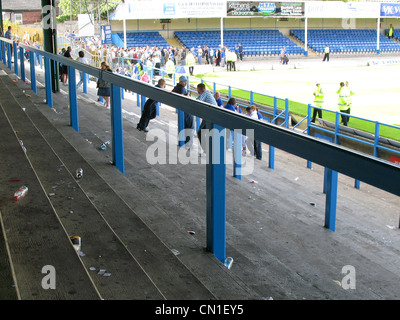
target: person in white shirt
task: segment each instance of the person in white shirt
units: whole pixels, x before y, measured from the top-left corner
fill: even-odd
[[[79,51],[78,55],[78,59],[77,57],[76,61],[86,64],[88,64],[88,62],[86,58],[84,57],[84,53],[83,51]],[[79,71],[80,76],[80,80],[77,84],[77,90],[83,83],[83,72],[81,71]]]
[[[255,139],[252,141],[247,140],[248,145],[249,144],[252,144],[254,152],[254,154],[257,160],[262,160],[262,147],[261,142]],[[254,105],[250,106],[252,107],[247,107],[246,110],[246,114],[251,118],[259,120],[259,118],[256,106]]]

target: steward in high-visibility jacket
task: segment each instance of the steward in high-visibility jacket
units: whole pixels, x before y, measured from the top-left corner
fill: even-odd
[[[170,57],[165,66],[166,68],[166,73],[168,74],[169,78],[172,78],[172,75],[175,71],[175,66],[173,61]]]
[[[314,105],[317,107],[322,108],[324,103],[324,94],[322,89],[320,85],[320,83],[316,83],[316,88],[313,94],[314,96]],[[311,122],[315,122],[315,121],[317,114],[319,118],[322,118],[322,111],[323,110],[314,108],[312,117]]]
[[[194,67],[196,63],[196,61],[192,51],[189,51],[189,52],[186,57],[186,65],[188,66],[190,75],[193,75]]]
[[[340,84],[340,88],[338,89],[337,94],[339,95],[338,100],[338,108],[341,113],[350,113],[351,96],[350,91],[345,85],[343,81]],[[348,120],[349,122],[349,117],[345,115],[341,115],[343,125],[347,126]]]

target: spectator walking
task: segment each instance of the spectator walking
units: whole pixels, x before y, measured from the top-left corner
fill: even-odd
[[[108,82],[102,79],[102,75],[104,71],[108,72],[112,72],[111,68],[110,67],[107,63],[103,61],[101,64],[101,72],[100,77],[97,83],[98,92],[97,93],[98,96],[103,98],[105,102],[104,103],[107,108],[109,108],[110,96],[110,90],[111,84]]]
[[[67,65],[63,65],[62,77],[62,81],[65,86],[67,85],[68,67]],[[73,59],[72,58],[71,54],[70,54],[72,50],[71,46],[68,46],[64,54],[64,57],[71,59]]]
[[[255,139],[253,141],[249,141],[249,139],[247,139],[247,145],[250,145],[252,148],[254,152],[253,153],[257,160],[262,160],[262,146],[261,142]],[[246,114],[251,118],[259,120],[258,110],[257,109],[255,105],[253,105],[251,106],[246,108]]]
[[[328,62],[329,62],[329,58],[330,50],[328,45],[325,45],[324,54],[323,63],[326,59],[327,61]]]
[[[84,64],[88,64],[88,62],[86,58],[84,57],[84,53],[83,51],[79,51],[78,54],[78,58],[75,60],[77,61]],[[82,85],[84,80],[84,76],[82,71],[79,71],[80,79],[77,85],[77,89]]]
[[[239,57],[240,61],[243,61],[243,45],[242,47],[241,43],[239,43],[238,51],[239,53]]]

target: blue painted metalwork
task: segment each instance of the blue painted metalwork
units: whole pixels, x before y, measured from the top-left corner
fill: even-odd
[[[37,94],[36,73],[35,75],[35,55],[34,53],[30,51],[29,53],[30,59],[30,68],[31,84],[31,88],[33,91],[33,92]],[[22,72],[22,67],[21,70]]]
[[[82,73],[83,81],[83,91],[86,95],[87,93],[87,89],[88,79],[88,75],[86,73]]]
[[[336,216],[337,196],[338,174],[337,172],[331,169],[326,168],[326,181],[325,188],[326,194],[325,217],[325,223],[324,227],[328,228],[333,231],[335,231],[336,225]]]
[[[311,161],[329,169],[326,187],[327,199],[325,211],[326,226],[332,230],[335,229],[337,186],[337,176],[338,172],[354,178],[396,195],[400,195],[400,189],[398,185],[400,178],[400,171],[398,166],[383,160],[309,136],[276,125],[261,121],[181,95],[166,91],[140,81],[135,80],[111,73],[104,73],[102,78],[112,84],[112,99],[113,153],[114,163],[120,171],[124,172],[122,126],[122,113],[120,91],[119,86],[178,109],[182,112],[186,112],[214,124],[206,127],[219,129],[211,132],[221,138],[218,134],[224,128],[231,130],[238,129],[254,129],[254,138],[259,141],[276,147],[282,150]],[[213,155],[222,155],[224,162],[220,163],[211,162],[206,165],[207,179],[207,246],[221,262],[225,257],[225,241],[226,189],[225,136],[221,137],[223,146],[218,147],[216,136],[212,136],[209,154],[211,160]],[[49,67],[49,58],[92,75],[98,78],[101,70],[74,61],[58,55],[54,55],[25,45],[19,45],[29,50],[42,54]],[[51,83],[46,81],[46,92],[51,90]],[[48,71],[45,76],[49,75]]]
[[[206,167],[206,183],[207,187],[206,191],[207,203],[207,249],[214,253],[215,256],[219,261],[224,262],[226,255],[226,148],[225,144],[226,138],[226,129],[218,125],[211,123],[206,127],[210,129],[210,137],[208,151],[208,159]]]
[[[79,131],[79,124],[78,107],[77,96],[76,79],[76,75],[75,68],[68,66],[68,74],[69,92],[70,114],[70,124],[78,133]]]
[[[47,57],[44,58],[45,72],[45,78],[46,98],[46,102],[49,106],[49,107],[53,108],[52,88],[51,79],[51,74],[50,59]]]
[[[120,87],[112,83],[111,84],[111,121],[113,152],[113,163],[124,175],[125,171],[124,153],[123,132],[123,124],[121,96],[121,92]]]
[[[18,48],[15,41],[13,42],[13,46],[14,62],[15,62],[14,65],[14,73],[18,76],[19,76],[18,69],[18,62],[17,64],[18,58]]]
[[[177,109],[178,117],[178,146],[180,146],[181,147],[185,145],[185,139],[186,141],[184,126],[184,112],[181,110]]]
[[[20,62],[21,76],[21,80],[25,82],[26,81],[25,74],[25,65],[24,61],[25,61],[24,53],[24,49],[22,48],[20,48]]]
[[[12,65],[12,59],[11,61],[12,57],[11,48],[11,43],[7,43],[7,57],[8,67],[11,71]]]
[[[241,180],[242,176],[242,137],[241,130],[234,130],[233,133],[234,137],[233,150],[233,176],[238,179]]]

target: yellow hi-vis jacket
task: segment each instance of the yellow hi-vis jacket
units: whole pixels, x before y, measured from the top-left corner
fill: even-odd
[[[173,74],[175,71],[175,67],[174,62],[170,59],[169,59],[166,64],[166,66],[165,64],[167,74]]]
[[[315,106],[320,107],[322,107],[324,102],[324,94],[322,89],[319,85],[314,92],[314,102]]]
[[[351,104],[350,95],[350,90],[346,87],[341,87],[337,92],[338,96],[339,94],[338,103],[338,107],[340,111],[347,110],[350,108],[350,102]]]
[[[190,67],[194,66],[196,62],[195,59],[195,58],[191,52],[189,52],[186,58],[186,65]]]

